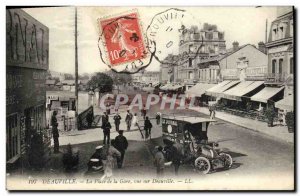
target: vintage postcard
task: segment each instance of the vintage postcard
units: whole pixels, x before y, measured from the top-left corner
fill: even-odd
[[[92,6],[80,7],[6,7],[6,190],[52,190],[141,191],[166,190],[173,191],[201,191],[268,190],[293,191],[295,187],[295,91],[294,87],[295,69],[294,53],[295,15],[293,6],[219,7],[104,7]]]

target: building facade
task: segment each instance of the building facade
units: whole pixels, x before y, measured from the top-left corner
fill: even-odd
[[[145,71],[142,73],[141,80],[143,84],[144,82],[144,84],[152,86],[154,84],[159,82],[160,75],[159,71]]]
[[[182,34],[180,37],[179,56],[183,57],[184,61],[174,70],[174,73],[179,73],[174,76],[176,82],[194,83],[199,80],[198,64],[203,60],[213,58],[226,53],[226,48],[224,36],[224,32],[219,31],[216,25],[212,25],[205,22],[203,26],[200,30],[197,26],[192,26],[187,32]]]
[[[277,11],[277,19],[272,22],[271,27],[269,34],[268,42],[266,46],[268,50],[268,74],[266,79],[266,83],[273,84],[282,85],[286,84],[288,87],[285,89],[290,89],[290,91],[293,91],[294,62],[293,49],[294,49],[293,42],[294,28],[293,11],[293,7],[279,7]]]
[[[277,88],[284,88],[283,99],[280,100],[274,103],[275,106],[278,110],[278,117],[282,120],[283,124],[286,124],[285,119],[287,112],[294,111],[294,72],[295,68],[294,57],[294,12],[293,7],[277,7],[277,17],[271,24],[269,35],[268,42],[266,46],[268,50],[268,73],[265,82],[266,86]]]
[[[36,141],[32,141],[32,135],[36,133],[42,136],[45,145],[49,145],[50,139],[47,134],[46,127],[46,92],[45,85],[49,61],[49,29],[41,23],[22,10],[20,9],[6,9],[6,16],[6,79],[7,83],[6,94],[6,151],[7,155],[6,162],[8,166],[14,165],[27,156],[30,145]]]
[[[267,69],[268,59],[267,55],[252,45],[248,44],[237,48],[233,48],[232,52],[229,53],[219,59],[219,63],[221,78],[223,80],[238,80],[242,81],[247,80],[264,80]]]

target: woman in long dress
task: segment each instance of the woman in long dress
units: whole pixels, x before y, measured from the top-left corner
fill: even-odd
[[[106,151],[106,159],[104,160],[102,160],[104,168],[104,174],[101,178],[102,180],[106,178],[110,178],[113,174],[113,169],[115,164],[115,159],[119,159],[121,158],[121,154],[114,146],[115,143],[114,140],[111,140],[111,145],[106,145],[104,151]]]

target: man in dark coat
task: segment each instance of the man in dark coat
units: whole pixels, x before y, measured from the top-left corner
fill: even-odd
[[[150,137],[151,140],[151,134],[152,124],[149,119],[149,117],[146,117],[146,120],[144,122],[144,126],[145,134],[146,138]]]
[[[128,142],[125,136],[123,136],[123,130],[121,130],[118,132],[119,134],[120,135],[116,136],[115,141],[115,147],[121,154],[121,158],[117,160],[118,168],[121,168],[123,163],[125,152],[128,146]]]
[[[164,140],[164,142],[166,145],[164,148],[164,149],[166,156],[167,161],[172,161],[173,166],[174,164],[175,174],[177,177],[179,169],[181,162],[180,162],[181,160],[181,155],[178,149],[175,147],[173,142],[169,140],[169,141]]]
[[[157,112],[156,117],[156,122],[158,126],[160,123],[161,117],[161,113],[159,112]]]
[[[115,117],[114,115],[114,120],[116,131],[119,132],[119,127],[121,119],[121,115],[120,117],[119,113],[116,113]]]
[[[58,137],[59,138],[58,125],[56,115],[57,115],[57,111],[54,111],[52,117],[51,117],[52,133],[53,138],[54,142],[54,153],[59,153],[59,141]]]
[[[103,144],[110,144],[110,135],[111,123],[110,125],[109,121],[106,121],[104,125],[102,125],[103,133],[104,135]]]
[[[133,116],[131,112],[128,110],[127,111],[127,115],[126,113],[125,121],[127,125],[127,131],[130,131],[132,120]]]
[[[147,113],[145,105],[144,104],[142,111],[141,109],[141,114],[142,114],[144,121]]]
[[[105,111],[104,114],[102,116],[102,125],[104,125],[108,120],[109,122],[109,117]]]

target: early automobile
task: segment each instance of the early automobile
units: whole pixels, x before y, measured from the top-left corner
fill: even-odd
[[[178,116],[163,116],[162,121],[163,141],[166,146],[173,144],[181,154],[181,158],[183,163],[193,163],[196,170],[202,173],[207,174],[212,170],[217,168],[221,166],[227,169],[231,167],[233,162],[232,158],[229,154],[224,152],[218,148],[218,142],[208,142],[207,132],[209,124],[216,121],[216,120],[209,119],[200,117]],[[168,156],[168,152],[165,151],[167,161],[170,161],[171,157]]]

